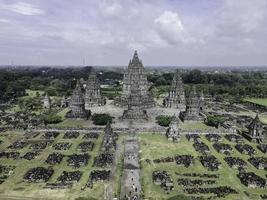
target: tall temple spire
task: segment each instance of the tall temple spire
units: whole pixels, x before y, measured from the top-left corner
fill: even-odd
[[[131,60],[138,60],[139,62],[139,59],[138,54],[136,49],[133,56],[133,59]]]

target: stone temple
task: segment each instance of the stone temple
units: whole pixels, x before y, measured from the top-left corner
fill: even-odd
[[[186,110],[184,112],[180,112],[180,117],[182,121],[203,121],[204,117],[201,115],[200,102],[200,97],[197,95],[195,86],[193,86],[192,90],[189,95],[186,101]]]
[[[89,76],[86,84],[85,95],[85,109],[88,110],[91,108],[89,107],[97,106],[101,106],[105,104],[105,98],[102,96],[100,86],[99,80],[97,78],[96,74],[94,70],[93,69]]]
[[[147,113],[146,110],[143,109],[142,103],[142,99],[141,92],[138,85],[137,81],[135,82],[133,82],[131,89],[130,95],[128,97],[128,109],[124,111],[122,118],[124,121],[124,119],[131,120],[144,120],[148,119]]]
[[[166,136],[168,139],[169,140],[175,142],[176,142],[180,141],[180,137],[181,137],[179,132],[177,124],[177,120],[174,118],[171,122],[168,129],[167,128]]]
[[[132,60],[130,60],[128,67],[124,74],[123,81],[123,87],[122,96],[118,98],[116,98],[114,104],[122,107],[126,107],[128,104],[129,97],[131,93],[133,85],[136,81],[137,83],[139,92],[142,97],[141,100],[141,104],[143,108],[150,108],[155,107],[155,103],[153,97],[150,92],[149,89],[150,85],[148,81],[147,80],[147,76],[146,76],[144,67],[141,60],[138,57],[137,51],[135,51]]]
[[[165,98],[163,103],[165,107],[176,108],[183,110],[185,109],[185,97],[183,83],[182,79],[178,71],[174,74],[174,75],[169,93],[167,97]]]
[[[47,95],[49,94],[46,94],[43,100],[43,107],[46,109],[50,109],[51,107],[51,100],[49,96]]]
[[[249,125],[248,130],[248,132],[244,132],[244,136],[248,138],[250,140],[254,142],[256,142],[261,143],[263,140],[264,139],[263,126],[260,120],[258,115],[256,115],[256,116]]]
[[[74,91],[71,97],[70,106],[69,104],[70,112],[67,113],[66,117],[71,118],[87,118],[87,113],[85,109],[84,95],[83,95],[79,81],[78,80]]]

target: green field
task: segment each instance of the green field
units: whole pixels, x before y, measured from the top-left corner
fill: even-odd
[[[141,142],[141,149],[142,183],[145,199],[158,200],[167,199],[174,196],[184,193],[182,187],[177,184],[177,180],[180,176],[175,175],[175,172],[182,173],[212,173],[219,174],[218,186],[231,186],[240,193],[237,195],[230,195],[225,198],[219,198],[225,200],[258,199],[260,194],[263,194],[267,191],[264,189],[256,189],[248,188],[241,184],[240,180],[236,176],[238,172],[237,169],[231,169],[223,159],[226,155],[218,153],[212,148],[212,143],[207,140],[204,136],[201,136],[201,140],[208,145],[210,149],[212,154],[222,163],[222,167],[219,171],[215,172],[209,172],[200,162],[197,158],[200,154],[194,150],[193,145],[192,147],[193,142],[189,142],[184,136],[179,143],[173,143],[169,141],[162,135],[145,134],[140,136]],[[181,166],[177,166],[174,162],[172,163],[167,163],[153,164],[155,163],[147,164],[146,159],[152,160],[163,157],[172,156],[177,154],[182,155],[186,154],[190,154],[194,156],[194,160],[195,162],[194,166],[186,168]],[[169,194],[165,194],[162,188],[152,183],[152,172],[156,170],[164,170],[170,173],[174,181],[174,190]],[[265,177],[266,171],[257,169],[248,162],[247,161],[248,167],[247,171],[252,171],[261,176],[261,177]],[[241,158],[246,161],[249,157],[249,156],[241,154],[234,149],[233,155]],[[224,137],[222,143],[227,143],[233,146],[236,143],[228,142]],[[244,194],[244,190],[248,192],[253,196],[248,197]],[[257,156],[263,156],[265,155],[257,150]],[[250,144],[255,148],[256,148],[256,144]]]
[[[267,107],[267,98],[247,98],[243,100],[249,102],[250,102],[260,105]]]
[[[201,140],[210,147],[211,152],[222,164],[222,168],[215,172],[208,171],[200,162],[197,157],[200,155],[192,146],[193,142],[188,141],[184,135],[178,143],[173,143],[167,140],[164,135],[146,133],[138,136],[140,143],[140,155],[141,177],[142,190],[144,199],[155,200],[161,200],[170,198],[179,195],[184,194],[183,187],[177,184],[177,179],[182,178],[174,173],[210,173],[219,175],[218,183],[213,186],[230,186],[239,192],[235,195],[230,195],[225,198],[218,198],[224,200],[238,200],[259,199],[259,195],[266,193],[264,189],[248,188],[241,183],[237,176],[238,171],[229,167],[224,160],[225,155],[216,152],[212,146],[213,143],[209,142],[204,136],[201,136]],[[114,177],[108,182],[94,184],[93,190],[88,188],[83,191],[81,189],[88,180],[90,171],[98,168],[92,167],[94,157],[99,154],[102,140],[102,136],[96,140],[92,140],[95,144],[93,151],[87,153],[92,156],[87,166],[76,169],[67,166],[67,157],[65,157],[61,163],[53,167],[55,172],[48,182],[51,183],[55,182],[60,175],[64,170],[69,171],[79,170],[83,171],[83,175],[80,181],[74,184],[72,188],[68,189],[55,190],[49,189],[44,189],[45,183],[27,183],[23,181],[23,176],[29,168],[40,166],[48,167],[49,165],[45,163],[47,156],[56,150],[52,149],[52,144],[44,150],[34,159],[30,161],[23,159],[19,160],[5,159],[0,159],[1,164],[8,165],[12,165],[16,166],[14,172],[5,182],[0,185],[0,199],[13,199],[17,200],[24,199],[45,199],[49,200],[56,199],[75,199],[79,197],[86,197],[86,199],[103,199],[106,186],[112,185],[114,196],[118,196],[120,189],[120,179],[122,171],[122,153],[117,165]],[[152,172],[156,170],[164,170],[170,173],[174,182],[174,190],[168,194],[164,193],[163,189],[152,182]],[[154,159],[177,155],[189,154],[194,156],[194,166],[186,168],[181,166],[177,166],[174,162],[170,163],[163,163],[157,164],[153,162]],[[65,155],[69,155],[75,153],[80,153],[76,146],[83,141],[82,134],[76,139],[63,139],[64,131],[60,134],[53,143],[62,142],[69,142],[73,144],[70,149],[66,151],[56,151]],[[3,142],[0,146],[0,151],[5,150],[10,143],[23,138],[23,132],[18,131],[16,132],[8,132],[0,134],[0,138]],[[241,154],[234,148],[233,156],[239,157],[247,162],[247,171],[251,171],[264,178],[267,171],[257,169],[247,161],[249,156]],[[123,141],[126,136],[121,134],[117,143],[123,150]],[[23,155],[30,150],[28,146],[18,151]],[[230,142],[223,137],[222,143],[227,143],[234,147],[235,143]],[[265,156],[258,149],[256,156]],[[245,141],[256,149],[256,144]],[[32,140],[41,140],[41,134]],[[245,191],[247,191],[251,196],[246,196]],[[146,162],[148,158],[152,163]]]
[[[27,183],[23,181],[23,176],[29,168],[41,166],[46,167],[50,166],[45,161],[49,154],[55,151],[52,147],[52,144],[44,150],[34,159],[30,161],[23,159],[16,160],[10,159],[0,159],[1,164],[8,165],[12,165],[16,166],[14,172],[5,182],[0,185],[0,199],[14,199],[18,200],[26,198],[27,199],[50,199],[48,200],[57,199],[75,199],[79,197],[85,197],[89,200],[98,199],[103,199],[105,188],[108,184],[112,184],[114,188],[114,195],[118,195],[119,182],[117,174],[120,174],[120,170],[116,171],[114,178],[111,179],[110,183],[100,183],[102,182],[95,183],[93,189],[87,188],[83,191],[80,190],[88,181],[90,172],[95,169],[99,169],[101,168],[92,167],[94,157],[99,154],[102,140],[102,135],[96,140],[92,140],[95,144],[93,151],[89,151],[88,153],[91,157],[87,166],[75,169],[67,165],[67,155],[81,152],[76,148],[80,142],[84,141],[82,138],[83,134],[81,133],[77,139],[63,139],[63,131],[53,143],[62,142],[68,142],[72,143],[71,149],[64,151],[56,151],[66,155],[60,164],[53,166],[54,173],[47,183],[54,183],[64,170],[69,171],[79,170],[83,172],[82,178],[78,183],[74,183],[73,187],[69,189],[52,190],[52,189],[44,189],[45,183]],[[1,134],[0,138],[3,142],[0,147],[0,151],[6,149],[9,144],[23,137],[23,132],[11,132],[9,133]],[[23,155],[27,152],[31,151],[28,146],[18,151]],[[40,140],[41,136],[40,135],[33,140]],[[121,159],[118,165],[121,166]],[[122,143],[122,140],[117,141]]]

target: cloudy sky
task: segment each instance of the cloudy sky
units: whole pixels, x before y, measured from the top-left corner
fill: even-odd
[[[84,61],[88,65],[127,65],[135,49],[139,51],[139,55],[145,65],[177,65],[181,66],[188,65],[267,65],[267,0],[0,0],[0,64],[9,64],[52,65],[82,65]]]

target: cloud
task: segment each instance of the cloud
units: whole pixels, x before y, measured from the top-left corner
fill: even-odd
[[[261,25],[263,21],[266,16],[267,5],[267,1],[265,0],[225,0],[225,3],[222,9],[222,13],[219,24],[218,29],[218,34],[228,37],[235,37],[246,36],[261,29]]]
[[[7,10],[23,15],[43,15],[44,13],[44,11],[38,8],[31,4],[22,2],[16,2],[18,3],[10,4],[4,4],[0,5],[0,8]]]
[[[113,1],[104,1],[104,2],[100,4],[100,8],[102,12],[103,15],[106,16],[113,16],[111,17],[119,16],[121,13],[123,9],[122,8],[122,7],[119,2]]]
[[[184,26],[182,23],[182,22],[177,13],[170,11],[164,11],[161,15],[154,20],[154,22],[158,31],[159,35],[161,36],[163,40],[165,40],[170,44],[176,44],[181,43],[188,42],[188,37],[186,34]]]

